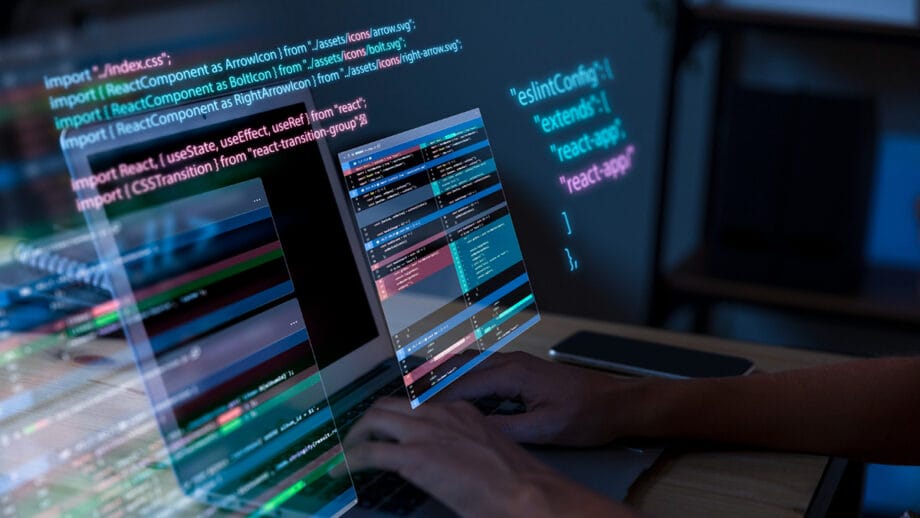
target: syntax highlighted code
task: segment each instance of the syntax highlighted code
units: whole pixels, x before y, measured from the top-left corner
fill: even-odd
[[[587,168],[569,175],[563,175],[559,177],[559,181],[570,194],[588,189],[604,181],[614,181],[626,176],[633,166],[633,159],[636,151],[634,145],[629,145],[623,152],[599,163],[594,163]]]

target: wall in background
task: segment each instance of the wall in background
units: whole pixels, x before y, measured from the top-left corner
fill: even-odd
[[[914,0],[874,0],[870,1],[860,0],[721,0],[721,4],[726,6],[800,15],[893,24],[916,24],[918,15],[918,6]]]

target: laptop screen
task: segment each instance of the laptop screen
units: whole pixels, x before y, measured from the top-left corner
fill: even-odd
[[[261,178],[276,216],[275,222],[287,256],[287,266],[295,283],[303,293],[300,304],[321,366],[327,365],[365,343],[377,333],[356,267],[317,144],[299,145],[271,155],[257,156],[259,148],[279,135],[300,133],[298,125],[274,134],[271,125],[301,116],[305,109],[302,102],[266,110],[263,104],[246,107],[253,114],[240,119],[210,124],[202,117],[202,127],[189,131],[179,131],[168,125],[160,131],[173,133],[90,155],[88,160],[100,193],[80,202],[85,209],[100,202],[109,218],[162,204],[178,198],[211,191],[255,177]],[[105,175],[112,170],[119,181],[107,182]],[[211,239],[209,247],[224,244],[220,239]],[[320,287],[330,282],[336,287],[326,291]]]

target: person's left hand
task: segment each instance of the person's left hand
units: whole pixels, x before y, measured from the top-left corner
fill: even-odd
[[[564,478],[487,422],[474,406],[464,401],[448,403],[430,402],[412,411],[407,401],[397,398],[387,398],[376,402],[352,428],[344,441],[347,461],[350,469],[357,471],[372,468],[396,472],[462,516],[542,517],[573,516],[632,516],[627,507]]]

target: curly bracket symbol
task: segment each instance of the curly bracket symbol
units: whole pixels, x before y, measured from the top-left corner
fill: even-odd
[[[569,249],[565,247],[564,251],[565,250],[569,263],[570,267],[570,272],[573,272],[578,269],[578,260],[574,259]]]

